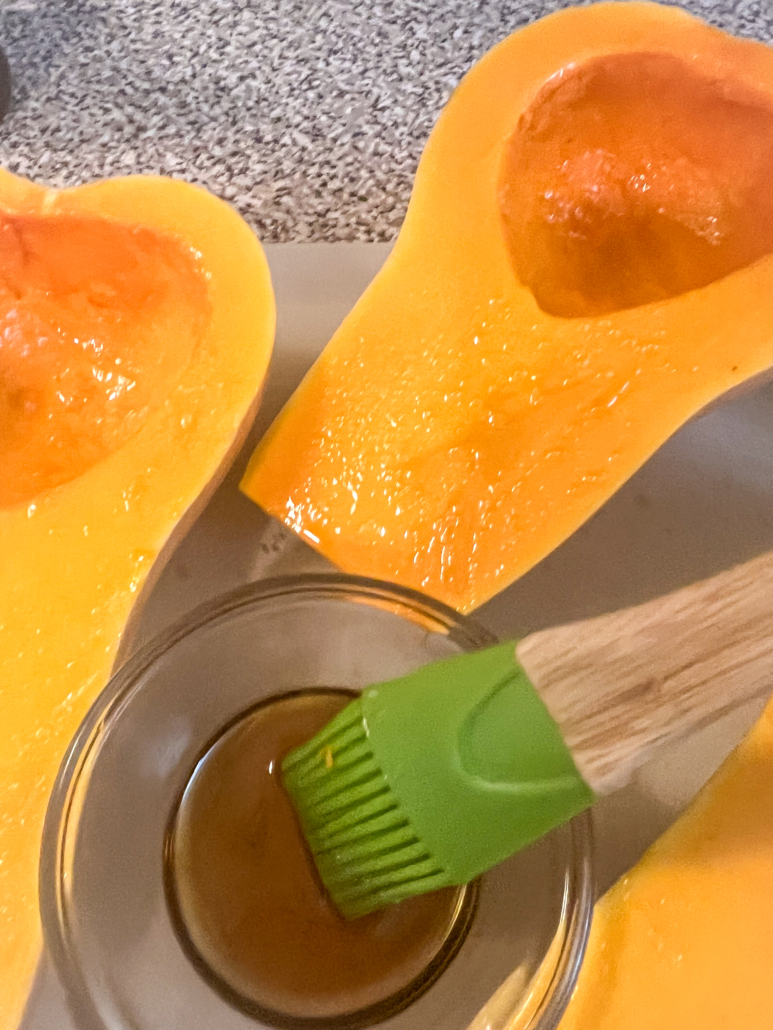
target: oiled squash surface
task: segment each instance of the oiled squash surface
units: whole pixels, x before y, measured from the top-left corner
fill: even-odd
[[[0,509],[32,499],[41,492],[71,480],[107,456],[138,431],[152,410],[158,407],[188,365],[210,315],[204,274],[197,266],[194,254],[170,236],[148,229],[70,215],[52,216],[0,214],[0,468]]]
[[[432,133],[419,167],[408,214],[392,254],[261,443],[242,484],[245,492],[347,571],[384,578],[424,590],[463,611],[476,607],[540,560],[585,521],[683,422],[718,395],[773,364],[773,102],[773,51],[765,46],[731,38],[672,8],[642,2],[570,8],[516,33],[493,50],[462,81]]]
[[[40,950],[37,886],[40,835],[49,792],[65,749],[89,705],[108,677],[126,621],[150,570],[177,527],[182,527],[246,431],[266,372],[273,340],[274,305],[267,265],[258,241],[237,215],[213,197],[184,183],[147,177],[107,181],[57,193],[0,172],[0,550],[0,1029],[18,1025]]]
[[[520,280],[529,286],[543,311],[569,317],[598,315],[670,298],[705,286],[773,252],[773,195],[768,187],[773,175],[773,107],[770,100],[718,68],[713,74],[671,54],[633,52],[595,58],[563,71],[549,80],[521,118],[505,155],[500,190],[506,237]]]

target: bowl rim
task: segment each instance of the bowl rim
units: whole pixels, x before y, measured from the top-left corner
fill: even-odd
[[[371,578],[338,573],[303,573],[256,580],[214,596],[190,610],[141,646],[116,669],[89,708],[65,752],[52,788],[44,820],[39,865],[39,905],[45,943],[64,990],[70,1010],[91,1030],[110,1030],[92,997],[72,942],[62,873],[68,827],[73,811],[73,792],[105,732],[127,704],[139,680],[149,668],[181,640],[246,608],[280,598],[310,596],[371,600],[396,603],[420,617],[430,617],[461,634],[473,648],[495,645],[499,638],[472,617],[414,589]],[[554,941],[562,935],[554,968],[523,1030],[556,1030],[574,990],[588,942],[595,899],[592,818],[587,810],[570,821],[571,845],[560,915]],[[525,994],[529,995],[544,965],[543,958]]]

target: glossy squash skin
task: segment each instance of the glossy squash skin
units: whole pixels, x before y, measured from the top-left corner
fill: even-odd
[[[648,3],[604,3],[564,10],[518,32],[491,51],[463,80],[436,124],[421,160],[406,220],[386,265],[351,312],[257,449],[241,488],[344,570],[416,587],[460,610],[472,610],[521,575],[571,534],[685,421],[722,393],[773,365],[773,208],[766,182],[773,169],[773,50],[728,36],[673,8]]]
[[[37,898],[38,851],[47,798],[65,748],[88,707],[109,676],[124,627],[152,567],[157,570],[169,546],[214,485],[250,424],[266,373],[273,342],[275,315],[269,272],[260,244],[238,215],[214,197],[182,182],[148,177],[109,180],[65,191],[51,191],[0,171],[0,219],[10,232],[45,241],[51,232],[63,254],[69,245],[68,225],[108,244],[103,254],[82,254],[85,264],[109,268],[117,260],[109,245],[113,236],[131,249],[137,239],[150,255],[171,253],[171,293],[163,301],[165,342],[149,367],[135,375],[137,392],[151,398],[140,414],[126,408],[137,423],[130,431],[115,427],[117,445],[70,479],[30,497],[9,493],[0,508],[0,957],[0,1028],[18,1025],[40,950]],[[74,293],[68,318],[84,303],[98,324],[106,319],[127,347],[121,370],[132,364],[133,320],[122,291],[139,282],[152,315],[154,284],[139,266],[133,271],[110,270],[119,292],[85,301]],[[17,386],[2,393],[4,429],[26,415],[16,400],[45,391],[46,383],[23,383],[35,355],[14,358],[7,339],[0,341],[0,368]],[[175,268],[192,282],[191,341],[180,348],[179,367],[166,367],[164,352],[173,353],[187,313],[175,307]],[[8,296],[10,272],[5,264],[0,270],[6,327],[16,318]],[[0,431],[0,445],[25,472],[24,454]],[[79,276],[77,254],[61,272],[65,279]],[[50,303],[43,289],[34,303]],[[164,382],[163,397],[153,393],[159,381]],[[99,350],[101,343],[74,341]],[[57,275],[47,265],[39,275]],[[116,318],[105,311],[118,303]],[[157,330],[148,322],[146,336]]]
[[[658,1030],[690,1026],[706,1030],[767,1030],[771,1024],[771,929],[773,914],[773,705],[769,705],[759,722],[694,801],[690,808],[649,850],[633,870],[621,879],[596,906],[590,940],[575,994],[559,1030]]]

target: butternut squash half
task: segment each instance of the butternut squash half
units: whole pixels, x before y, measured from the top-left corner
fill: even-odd
[[[749,735],[727,760],[682,817],[650,849],[632,871],[621,879],[596,906],[590,940],[575,993],[559,1030],[667,1030],[692,1027],[702,1030],[767,1030],[771,1025],[771,975],[773,898],[773,702]]]
[[[473,609],[530,568],[584,522],[682,423],[716,397],[773,363],[773,49],[726,35],[673,8],[647,3],[608,3],[563,10],[508,37],[467,74],[444,110],[422,156],[406,219],[390,257],[262,441],[243,480],[243,491],[347,571],[381,577],[423,590],[461,610]]]
[[[149,571],[214,483],[249,424],[266,373],[273,342],[275,304],[262,247],[244,222],[225,204],[195,187],[158,177],[118,179],[56,193],[0,171],[0,682],[0,1028],[17,1026],[40,949],[37,900],[38,851],[47,797],[65,748],[93,698],[107,680],[125,624]]]

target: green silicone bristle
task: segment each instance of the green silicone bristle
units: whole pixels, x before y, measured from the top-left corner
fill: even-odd
[[[350,919],[414,895],[450,885],[450,881],[420,841],[391,790],[371,748],[363,721],[362,700],[358,698],[341,711],[313,740],[294,751],[283,763],[283,781],[292,799],[322,879],[338,907]]]
[[[367,689],[308,743],[291,753],[283,763],[283,777],[324,884],[343,913],[351,918],[429,890],[465,883],[589,805],[594,796],[580,776],[555,724],[516,659],[513,644],[507,644],[429,665],[405,677]]]

